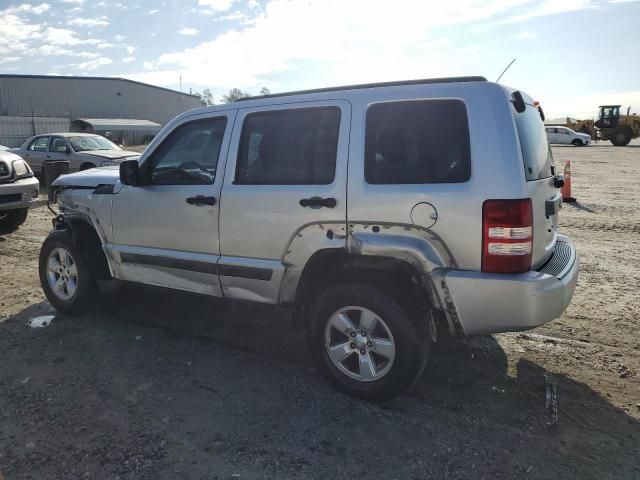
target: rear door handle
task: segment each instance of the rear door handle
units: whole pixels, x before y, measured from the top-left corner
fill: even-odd
[[[333,208],[336,206],[337,202],[335,198],[331,198],[311,197],[312,198],[300,199],[299,204],[303,207],[320,208],[322,207]]]
[[[199,196],[192,197],[188,197],[186,200],[187,203],[191,205],[208,205],[212,206],[216,204],[216,198],[212,196],[208,196],[198,195]]]

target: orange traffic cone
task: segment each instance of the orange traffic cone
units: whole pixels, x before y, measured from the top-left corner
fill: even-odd
[[[562,198],[564,202],[572,203],[577,201],[576,198],[572,197],[571,178],[571,165],[570,161],[565,162],[564,175],[564,184],[561,190]]]

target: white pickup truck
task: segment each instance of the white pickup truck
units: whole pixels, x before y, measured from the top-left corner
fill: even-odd
[[[39,190],[39,183],[27,163],[18,156],[7,151],[0,150],[0,233],[13,230],[25,222],[28,214],[28,207],[32,200],[38,196]]]

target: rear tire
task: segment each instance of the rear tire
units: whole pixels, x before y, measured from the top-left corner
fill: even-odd
[[[632,137],[631,132],[626,128],[617,128],[611,136],[611,143],[615,146],[625,146],[631,141]]]
[[[90,310],[97,294],[97,284],[89,265],[82,254],[77,249],[71,237],[67,231],[62,230],[51,233],[44,242],[40,251],[39,264],[39,273],[42,289],[52,306],[63,313],[75,314]]]
[[[310,321],[307,331],[307,341],[315,363],[334,386],[349,395],[371,401],[382,401],[394,398],[409,388],[420,375],[426,364],[430,347],[430,337],[427,331],[427,321],[420,322],[413,308],[382,290],[362,283],[343,283],[329,288],[318,296],[310,311]]]
[[[27,218],[28,214],[28,208],[20,208],[22,209],[17,209],[5,211],[0,211],[0,232],[13,231],[23,224],[24,224]]]

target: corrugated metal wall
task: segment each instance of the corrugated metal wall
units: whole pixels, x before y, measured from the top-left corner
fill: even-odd
[[[201,106],[198,98],[178,92],[120,79],[97,78],[16,76],[2,75],[0,79],[0,115],[29,117],[34,116],[48,116],[65,117],[73,119],[82,117],[97,118],[130,118],[150,120],[164,125],[175,116],[185,111]]]
[[[70,131],[70,123],[68,118],[62,117],[28,117],[0,116],[0,145],[4,145],[10,147],[18,147],[29,137],[39,134],[65,132]]]

